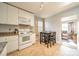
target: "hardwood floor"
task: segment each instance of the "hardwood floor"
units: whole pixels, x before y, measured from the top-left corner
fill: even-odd
[[[19,51],[16,51],[8,55],[9,56],[78,56],[79,55],[78,51],[79,52],[77,48],[70,48],[64,45],[60,45],[56,44],[53,46],[51,47],[53,48],[48,48],[43,44],[38,43],[40,42],[36,42],[36,43],[29,47]]]

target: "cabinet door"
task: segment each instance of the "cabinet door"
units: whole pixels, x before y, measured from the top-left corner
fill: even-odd
[[[6,24],[7,22],[7,11],[8,13],[7,9],[7,5],[3,3],[0,3],[0,24]]]
[[[37,42],[36,41],[36,39],[35,34],[31,34],[30,39],[32,42],[33,43]]]
[[[8,40],[5,40],[8,38],[5,37],[0,37],[0,42],[4,42]]]
[[[31,23],[31,26],[35,27],[34,26],[34,18],[32,18],[31,21],[30,25]]]
[[[25,21],[27,22],[24,24],[29,25],[30,25],[31,21],[31,20],[27,18]]]
[[[19,9],[19,17],[27,18],[27,15],[25,11]]]
[[[8,24],[18,25],[18,9],[9,5],[8,6]]]
[[[14,51],[18,49],[18,37],[16,36],[9,36],[11,37],[7,37],[7,43],[8,41],[7,48],[7,52],[9,53]]]

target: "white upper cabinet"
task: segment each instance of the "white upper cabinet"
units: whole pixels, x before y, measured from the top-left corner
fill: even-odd
[[[34,15],[25,11],[19,9],[19,22],[23,24],[30,25],[32,25],[33,27],[34,23]]]
[[[9,5],[6,4],[1,2],[0,5],[0,24],[7,24],[18,25],[18,9]]]
[[[21,17],[29,19],[33,18],[34,15],[30,13],[19,9],[19,17]]]
[[[3,3],[0,3],[0,24],[6,24],[7,20],[7,4]]]
[[[34,15],[28,12],[24,11],[12,6],[8,5],[4,3],[0,3],[0,24],[5,24],[18,25],[19,20],[20,22],[21,23],[27,25],[35,26],[34,25]]]
[[[9,5],[8,6],[8,24],[18,25],[18,9]]]
[[[25,18],[21,17],[19,17],[19,24],[31,25],[30,24],[30,19]]]
[[[27,18],[26,13],[25,11],[19,9],[19,17],[26,18]]]

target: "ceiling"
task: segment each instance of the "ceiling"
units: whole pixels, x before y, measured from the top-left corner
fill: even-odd
[[[10,2],[8,3],[21,8],[32,12],[40,17],[41,17],[45,18],[50,16],[53,15],[54,15],[60,12],[68,9],[76,6],[79,5],[79,3],[74,3],[76,2],[72,3],[68,2],[70,3],[67,2],[43,2],[43,7],[44,8],[40,9],[41,2]]]

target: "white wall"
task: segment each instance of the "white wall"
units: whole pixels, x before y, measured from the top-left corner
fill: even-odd
[[[57,43],[60,43],[61,41],[61,22],[59,17],[51,17],[45,20],[47,21],[45,22],[49,23],[45,25],[49,27],[44,28],[47,30],[45,31],[55,31],[56,33],[56,37],[57,41],[56,39]]]
[[[56,37],[57,41],[57,43],[61,43],[61,23],[62,25],[61,20],[62,17],[66,17],[74,15],[79,15],[79,7],[78,7],[71,9],[58,14],[53,16],[51,16],[47,18],[46,19],[46,23],[49,23],[45,25],[49,27],[47,28],[48,27],[44,28],[47,30],[45,31],[51,31],[49,30],[54,31],[58,32],[57,33]]]
[[[53,24],[50,23],[51,19],[49,22],[46,18],[45,23],[45,31],[51,31],[51,25]]]

